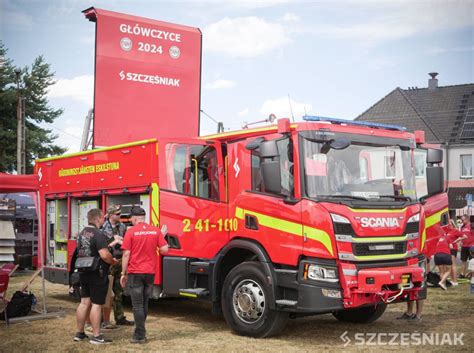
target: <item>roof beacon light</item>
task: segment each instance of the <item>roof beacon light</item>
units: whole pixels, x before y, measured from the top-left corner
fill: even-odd
[[[324,121],[329,122],[335,124],[344,124],[349,125],[362,126],[374,128],[378,128],[392,130],[402,131],[406,131],[406,128],[401,126],[395,125],[386,124],[371,122],[366,122],[349,120],[333,118],[316,116],[311,116],[305,115],[302,120],[309,121]]]

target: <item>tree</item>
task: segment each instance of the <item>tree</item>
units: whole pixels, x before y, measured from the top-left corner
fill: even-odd
[[[35,159],[61,154],[67,150],[53,143],[58,138],[50,129],[39,127],[43,123],[53,123],[62,113],[63,109],[55,109],[50,106],[47,98],[48,88],[55,83],[54,76],[49,64],[45,62],[43,56],[38,56],[30,66],[22,69],[19,77],[21,94],[25,99],[26,150],[26,173],[33,173],[33,163]],[[16,78],[12,61],[7,56],[7,50],[0,40],[0,172],[11,172],[17,169],[17,158],[16,154],[17,138],[17,108],[18,96]]]

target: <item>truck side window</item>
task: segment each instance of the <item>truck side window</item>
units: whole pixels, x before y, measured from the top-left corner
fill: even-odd
[[[294,196],[294,174],[293,151],[293,144],[289,138],[284,138],[277,141],[277,146],[279,155],[278,159],[280,163],[281,175],[281,180],[282,194],[288,196]],[[252,176],[252,190],[262,192],[266,192],[264,182],[262,177],[261,164],[262,160],[259,155],[259,150],[257,149],[252,152],[251,156]]]
[[[196,196],[213,200],[219,200],[219,179],[217,153],[214,147],[210,146],[173,144],[169,144],[166,149],[167,173],[168,182],[167,189],[192,196]]]

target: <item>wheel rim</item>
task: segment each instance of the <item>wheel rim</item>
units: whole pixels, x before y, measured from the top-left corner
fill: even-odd
[[[262,319],[265,306],[265,298],[264,291],[258,283],[252,280],[247,279],[240,282],[234,289],[232,298],[233,308],[237,317],[242,321],[249,324],[253,324]]]

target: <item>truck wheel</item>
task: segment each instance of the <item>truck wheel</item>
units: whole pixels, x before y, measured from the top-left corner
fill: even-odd
[[[245,262],[238,265],[228,273],[223,284],[222,301],[222,308],[225,319],[234,332],[240,335],[258,338],[270,337],[279,333],[285,326],[289,316],[288,313],[269,309],[269,304],[271,287],[268,285],[268,281],[261,265],[257,262]]]
[[[348,309],[335,312],[333,314],[339,321],[357,323],[370,323],[376,321],[383,314],[386,309],[386,303],[380,303],[375,306],[367,306],[354,309]]]

